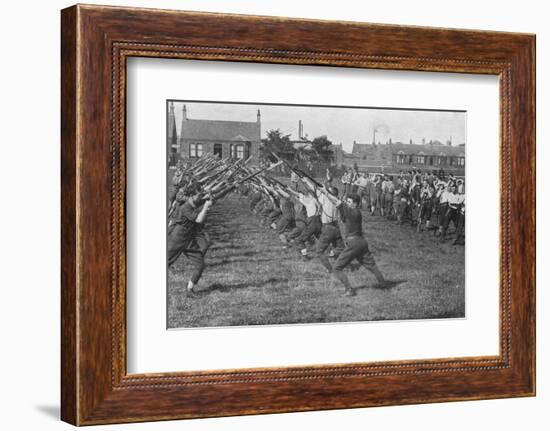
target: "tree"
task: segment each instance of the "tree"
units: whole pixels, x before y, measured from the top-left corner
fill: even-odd
[[[330,162],[333,156],[333,151],[329,148],[333,143],[328,139],[326,135],[322,135],[313,139],[312,144],[312,148],[319,157],[321,161],[326,162]]]
[[[283,135],[279,128],[274,130],[270,130],[266,132],[267,137],[262,140],[262,145],[260,149],[262,158],[264,159],[269,158],[270,154],[273,153],[277,154],[278,156],[287,160],[293,160],[295,156],[296,150],[290,140],[290,135]]]

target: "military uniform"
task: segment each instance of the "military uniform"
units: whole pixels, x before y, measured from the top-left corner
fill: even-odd
[[[193,269],[191,275],[190,280],[195,284],[199,281],[205,266],[204,257],[210,245],[208,237],[203,229],[203,224],[195,222],[200,212],[200,208],[197,208],[190,200],[177,209],[173,221],[169,235],[167,251],[168,257],[168,267],[172,266],[183,253],[189,260]]]
[[[293,203],[294,209],[294,220],[295,226],[293,230],[288,234],[286,238],[288,241],[292,241],[299,237],[305,228],[307,223],[307,213],[305,208],[303,204],[299,200],[295,198]]]
[[[420,192],[420,211],[418,221],[419,226],[424,222],[429,223],[431,219],[432,213],[432,198],[435,191],[429,185],[422,188]]]
[[[281,198],[281,215],[277,223],[277,231],[279,235],[284,234],[284,232],[288,231],[294,227],[294,204],[290,198]]]
[[[297,248],[303,249],[306,247],[306,243],[315,236],[319,235],[321,228],[320,211],[319,205],[314,196],[309,195],[301,199],[300,200],[306,209],[307,217],[306,225],[299,237],[296,238],[295,243]]]
[[[371,253],[367,242],[362,233],[362,218],[361,211],[357,208],[351,208],[343,205],[339,207],[340,221],[342,228],[342,233],[345,239],[345,247],[336,260],[333,267],[333,275],[345,286],[347,295],[355,295],[355,291],[352,287],[346,275],[343,271],[345,267],[355,260],[375,275],[379,283],[385,283],[384,278],[379,270]]]
[[[318,240],[317,240],[315,253],[325,268],[330,272],[332,271],[332,267],[325,253],[329,246],[332,246],[336,254],[340,253],[344,247],[344,246],[337,220],[337,209],[336,207],[327,196],[320,192],[318,194],[318,198],[321,205],[321,233]]]
[[[390,217],[392,213],[393,201],[394,199],[395,187],[392,180],[388,180],[385,185],[384,202],[384,206],[385,210],[384,213],[386,217]]]

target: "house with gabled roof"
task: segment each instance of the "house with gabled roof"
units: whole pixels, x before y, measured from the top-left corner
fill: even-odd
[[[192,160],[207,154],[212,154],[222,158],[230,157],[240,159],[247,159],[251,156],[251,163],[258,163],[261,140],[261,115],[258,109],[256,115],[256,121],[249,122],[245,121],[233,121],[209,119],[193,119],[188,117],[187,107],[183,104],[183,113],[179,138],[179,154],[182,159],[188,159]]]

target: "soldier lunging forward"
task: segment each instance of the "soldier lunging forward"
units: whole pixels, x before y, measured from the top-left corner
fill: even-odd
[[[345,267],[355,259],[363,266],[375,275],[380,286],[384,286],[387,282],[378,268],[369,248],[367,241],[363,236],[362,227],[362,217],[361,212],[358,208],[360,201],[360,197],[356,194],[351,194],[346,197],[345,204],[341,201],[338,207],[342,228],[342,234],[345,244],[345,248],[335,261],[333,268],[333,275],[345,286],[345,294],[348,296],[356,296],[356,291],[352,286],[347,276],[343,271]]]

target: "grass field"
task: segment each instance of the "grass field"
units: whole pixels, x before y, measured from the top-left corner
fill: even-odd
[[[206,256],[207,266],[198,287],[198,293],[187,293],[185,288],[187,281],[185,268],[188,263],[183,255],[168,271],[168,324],[169,328],[249,325],[418,319],[464,317],[465,303],[464,268],[464,246],[452,246],[450,242],[440,244],[429,232],[418,233],[408,225],[398,226],[378,216],[364,215],[364,232],[377,263],[385,277],[393,282],[389,288],[376,288],[376,279],[363,268],[349,271],[348,275],[353,286],[358,288],[356,297],[343,296],[343,288],[337,281],[332,281],[316,258],[305,262],[294,249],[285,249],[274,231],[259,226],[258,219],[248,210],[248,200],[237,195],[232,195],[212,207],[206,225],[213,244]]]

